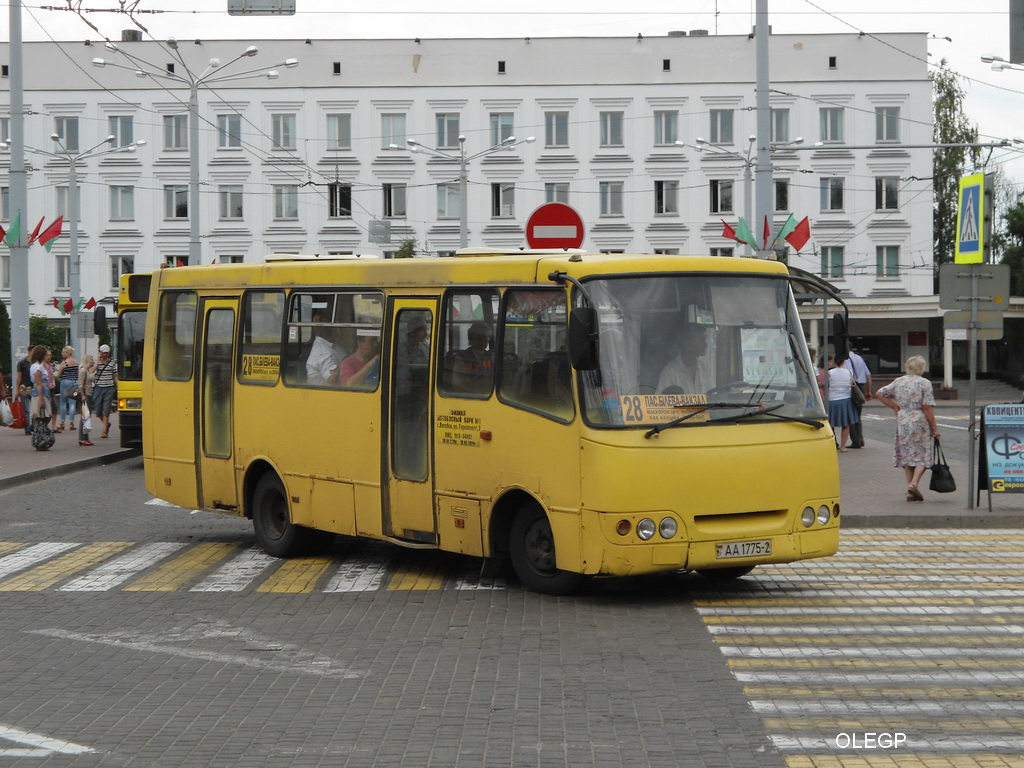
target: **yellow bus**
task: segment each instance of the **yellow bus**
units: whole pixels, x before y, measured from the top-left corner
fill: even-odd
[[[336,534],[386,540],[405,547],[439,549],[508,562],[524,586],[544,593],[565,594],[585,575],[620,576],[686,569],[712,577],[740,577],[757,565],[831,555],[838,549],[840,506],[837,454],[785,265],[756,259],[546,252],[464,252],[454,258],[393,260],[305,256],[269,257],[265,263],[175,268],[153,273],[154,318],[147,328],[144,369],[144,464],[148,492],[173,504],[251,517],[258,544],[271,556],[294,556]]]
[[[118,370],[117,399],[120,446],[125,447],[142,448],[142,397],[143,357],[151,275],[146,273],[121,275],[117,308],[118,321],[116,351]]]

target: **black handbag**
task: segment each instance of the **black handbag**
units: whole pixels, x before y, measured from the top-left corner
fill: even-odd
[[[950,493],[956,491],[956,484],[949,467],[946,462],[938,439],[935,439],[933,446],[933,464],[931,468],[932,472],[929,487],[930,490],[937,493]]]
[[[856,382],[851,382],[851,397],[854,404],[862,407],[866,401],[866,397],[864,393]]]
[[[48,450],[55,444],[56,440],[55,436],[49,426],[48,419],[37,418],[34,425],[31,440],[32,446],[38,451],[44,451]]]

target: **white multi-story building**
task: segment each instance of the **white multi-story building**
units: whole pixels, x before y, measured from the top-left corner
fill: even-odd
[[[227,80],[198,90],[199,143],[189,147],[189,86],[137,72],[203,73],[214,58],[229,63],[251,44],[238,41],[120,42],[115,50],[90,42],[26,43],[23,51],[29,198],[22,230],[68,211],[68,164],[30,150],[56,151],[54,132],[73,155],[115,135],[117,144],[146,139],[140,151],[82,160],[77,169],[81,203],[78,242],[83,297],[114,298],[119,274],[190,262],[189,159],[196,151],[201,169],[200,262],[259,261],[269,252],[390,252],[414,238],[418,255],[447,255],[459,246],[461,205],[466,202],[470,246],[525,247],[525,224],[531,212],[546,201],[568,202],[586,224],[585,249],[642,252],[743,254],[743,247],[723,237],[723,220],[733,226],[753,209],[749,137],[756,133],[754,37],[674,33],[664,37],[592,38],[254,41],[260,52],[216,71],[219,76],[297,57],[298,68],[280,68],[279,78]],[[931,142],[932,103],[925,34],[772,35],[770,57],[775,232],[790,215],[810,219],[812,240],[787,262],[821,276],[847,292],[866,352],[878,363],[897,364],[926,343],[927,318],[938,314],[933,291],[931,168]],[[34,245],[29,251],[30,312],[63,322],[52,301],[69,296],[70,240],[64,235],[48,252]],[[511,137],[536,139],[468,162],[468,200],[459,199],[459,135],[471,156]],[[1,155],[2,221],[10,222],[6,155]],[[8,252],[4,252],[0,299],[10,300]],[[409,152],[408,138],[452,156]],[[390,243],[378,244],[370,235],[390,228]],[[4,114],[0,127],[9,137],[9,118]],[[759,237],[764,223],[748,221]],[[121,67],[93,65],[97,57]]]

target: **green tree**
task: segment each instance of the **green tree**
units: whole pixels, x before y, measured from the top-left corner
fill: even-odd
[[[413,258],[416,252],[417,240],[410,238],[402,241],[399,248],[394,254],[394,258],[398,259],[403,258]]]
[[[933,162],[933,184],[934,206],[933,231],[934,263],[937,271],[938,265],[953,261],[956,239],[956,225],[960,178],[981,165],[981,149],[974,147],[935,148]],[[936,144],[978,143],[978,128],[971,125],[964,111],[964,92],[960,83],[960,76],[948,69],[943,58],[933,76],[934,104],[934,118],[933,139]]]
[[[37,316],[31,316],[29,328],[30,345],[33,346],[41,344],[54,351],[54,357],[59,361],[59,352],[67,343],[67,329],[63,328],[50,326],[46,318]]]
[[[1015,206],[1005,213],[1003,217],[1005,228],[1000,240],[1002,247],[1002,263],[1007,264],[1011,267],[1011,295],[1018,296],[1024,295],[1024,197],[1019,197]]]
[[[11,363],[11,324],[8,312],[5,304],[0,301],[0,368],[6,376],[10,376],[12,372],[9,370]]]

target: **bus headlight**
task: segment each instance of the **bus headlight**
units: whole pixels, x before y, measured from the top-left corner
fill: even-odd
[[[617,534],[621,536],[627,536],[631,529],[631,525],[629,520],[621,519],[616,525],[615,529]]]
[[[673,517],[665,517],[660,523],[659,528],[659,532],[663,539],[671,539],[675,537],[678,531],[678,523]]]
[[[810,507],[806,507],[802,512],[801,521],[802,525],[806,528],[810,528],[814,524],[815,518],[815,513],[814,509]]]
[[[141,398],[128,398],[120,401],[119,408],[132,409],[140,410],[142,406],[141,402]]]
[[[825,525],[828,523],[830,519],[831,513],[827,505],[822,505],[818,510],[817,517],[818,524]]]
[[[636,529],[637,536],[644,541],[648,541],[655,535],[656,529],[655,522],[649,518],[644,518],[637,524]]]

